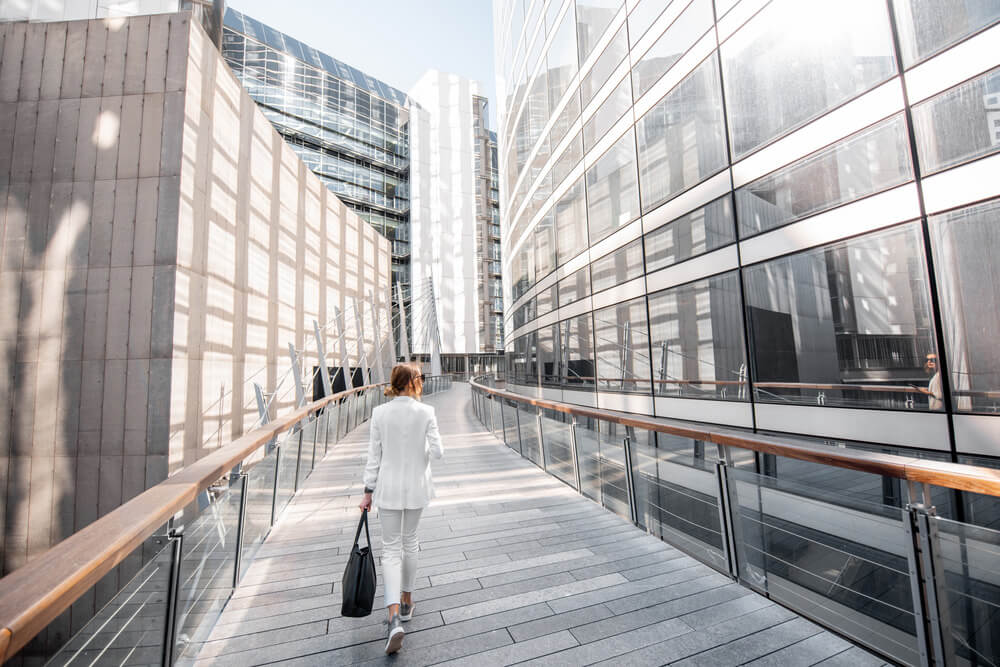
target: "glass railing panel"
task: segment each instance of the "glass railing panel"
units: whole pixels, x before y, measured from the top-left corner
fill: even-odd
[[[610,422],[602,422],[600,427],[599,462],[601,492],[601,501],[604,507],[623,517],[631,519],[624,441],[627,434],[626,427]]]
[[[951,638],[957,665],[985,665],[994,666],[1000,664],[1000,532],[947,519],[934,519],[938,527],[941,563],[944,574],[945,599],[939,602],[946,610],[951,629]]]
[[[279,516],[293,496],[295,491],[296,473],[298,462],[299,435],[297,430],[292,430],[287,433],[281,442],[278,469],[278,478],[276,486],[275,509],[275,521]]]
[[[571,423],[572,418],[562,413],[551,410],[542,410],[541,417],[543,452],[546,470],[564,482],[576,488],[576,481],[572,448]]]
[[[313,468],[315,452],[314,439],[316,435],[316,419],[307,419],[302,421],[302,431],[300,456],[299,481],[300,486]]]
[[[824,499],[807,485],[732,468],[728,470],[734,515],[734,529],[741,582],[764,592],[776,601],[832,627],[847,636],[907,664],[918,664],[916,628],[902,509],[853,499],[848,508],[833,493]]]
[[[505,398],[503,408],[503,418],[504,440],[508,447],[520,453],[521,451],[520,436],[518,432],[518,427],[517,404],[511,400]]]
[[[151,558],[114,598],[86,623],[46,664],[55,667],[70,665],[114,664],[119,665],[161,664],[167,614],[167,591],[169,587],[173,543],[164,536],[150,540],[158,550],[153,553]],[[144,551],[141,546],[136,552]]]
[[[524,457],[541,467],[542,463],[536,407],[530,405],[518,404],[518,415],[521,445],[521,452]]]
[[[241,560],[241,578],[245,573],[270,529],[275,486],[277,449],[273,447],[265,456],[248,467],[247,473],[245,521],[243,531],[243,550]]]
[[[579,417],[576,425],[577,461],[579,468],[581,492],[587,497],[601,503],[601,476],[599,422],[593,418],[585,417]]]

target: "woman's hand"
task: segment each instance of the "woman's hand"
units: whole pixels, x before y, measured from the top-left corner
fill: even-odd
[[[359,507],[362,511],[366,510],[370,510],[372,503],[372,493],[365,493],[363,498],[359,505]]]

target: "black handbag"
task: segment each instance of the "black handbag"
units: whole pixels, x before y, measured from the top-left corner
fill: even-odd
[[[370,615],[373,607],[377,579],[368,526],[368,510],[364,510],[358,526],[353,545],[344,573],[342,581],[342,602],[341,615],[347,617],[364,617]],[[358,543],[362,527],[364,525],[368,545],[362,549]]]

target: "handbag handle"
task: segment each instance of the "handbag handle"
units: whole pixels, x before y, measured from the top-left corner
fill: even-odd
[[[366,537],[369,548],[371,547],[370,535],[368,525],[368,510],[364,508],[356,533],[354,541],[354,545],[357,546],[360,536],[361,529],[363,524],[365,529]]]

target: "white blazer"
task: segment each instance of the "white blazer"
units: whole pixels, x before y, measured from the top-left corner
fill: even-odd
[[[366,488],[374,488],[373,503],[379,508],[400,510],[424,508],[434,496],[430,464],[431,459],[440,459],[444,453],[433,407],[406,396],[400,396],[374,409],[371,416],[369,449],[363,479]]]

